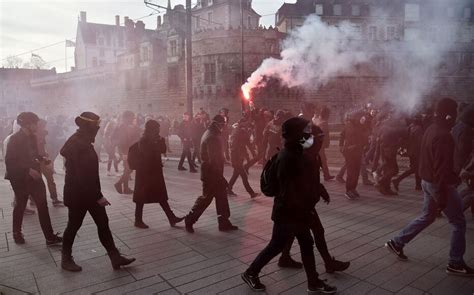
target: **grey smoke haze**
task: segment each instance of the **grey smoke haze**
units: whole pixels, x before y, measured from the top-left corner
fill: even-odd
[[[390,101],[401,111],[412,111],[433,88],[437,82],[437,71],[440,67],[446,54],[456,46],[455,39],[459,29],[456,22],[434,16],[433,19],[420,22],[424,26],[417,31],[406,32],[408,40],[404,41],[371,42],[363,41],[360,32],[355,29],[354,24],[347,22],[339,23],[337,27],[326,24],[316,15],[311,15],[306,20],[303,26],[291,32],[282,45],[281,59],[270,58],[263,61],[260,67],[249,77],[247,83],[241,88],[246,95],[254,88],[264,87],[266,78],[271,77],[279,79],[283,85],[288,87],[319,88],[338,76],[355,74],[354,70],[357,65],[370,64],[372,69],[378,70],[376,66],[376,61],[384,57],[386,63],[390,65],[391,74],[387,75],[386,83],[376,91],[376,100]],[[384,12],[380,10],[378,22],[366,25],[386,28],[394,24],[387,18],[383,16]],[[439,1],[441,11],[447,11],[447,5],[451,1]]]

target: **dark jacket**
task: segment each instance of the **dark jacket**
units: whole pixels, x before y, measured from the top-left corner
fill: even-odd
[[[320,120],[318,123],[318,127],[320,127],[324,134],[324,139],[323,143],[322,148],[326,149],[329,148],[330,144],[330,137],[329,124],[327,120]]]
[[[185,144],[192,144],[193,136],[193,122],[189,121],[182,121],[180,125],[179,124],[179,129],[178,134],[184,145]]]
[[[136,170],[135,189],[134,187],[133,201],[136,203],[157,203],[168,200],[168,196],[163,173],[163,168],[161,156],[162,154],[166,153],[166,146],[164,138],[160,138],[155,141],[146,137],[142,137],[139,141],[132,145],[128,153],[128,162],[131,169]]]
[[[225,162],[224,153],[223,142],[221,137],[221,133],[215,123],[212,123],[206,131],[203,136],[201,140],[201,144],[200,148],[201,158],[202,163],[201,166],[201,180],[206,181],[223,181],[224,163]]]
[[[353,152],[362,153],[364,149],[368,142],[368,134],[360,123],[355,121],[350,121],[345,124],[344,131],[344,135],[343,152],[346,153],[348,152],[351,153]]]
[[[11,135],[8,141],[5,156],[5,160],[6,170],[5,179],[15,182],[25,182],[32,180],[28,170],[33,169],[40,172],[40,158],[38,153],[36,137],[35,135],[27,135],[24,131],[20,130]]]
[[[449,129],[441,123],[435,122],[427,129],[423,137],[421,149],[420,160],[419,174],[422,179],[438,186],[441,191],[447,185],[453,185],[458,184],[459,180],[454,170],[453,160],[454,158],[454,141]]]
[[[455,146],[454,153],[454,161],[453,163],[454,171],[458,176],[462,169],[466,165],[470,158],[471,153],[473,149],[473,145],[472,142],[474,138],[474,133],[472,127],[462,122],[458,122],[453,128],[451,132],[453,137]]]
[[[409,133],[408,137],[407,150],[408,156],[417,159],[419,159],[421,148],[424,131],[423,127],[421,124],[415,123],[411,123],[408,129],[408,133]]]
[[[78,131],[69,138],[61,149],[60,153],[65,159],[65,167],[66,169],[64,191],[64,204],[69,208],[76,207],[87,208],[95,205],[99,199],[103,198],[99,175],[99,168],[98,157],[89,136],[79,129]]]
[[[247,154],[247,148],[250,147],[250,134],[244,129],[236,126],[233,130],[231,137],[230,153],[231,159],[231,163],[233,167],[242,166]]]
[[[314,214],[314,207],[317,203],[318,189],[314,173],[312,173],[314,167],[310,161],[306,161],[303,152],[301,145],[297,143],[286,143],[285,146],[278,155],[276,164],[277,166],[277,177],[280,184],[280,193],[275,197],[272,214],[272,220],[275,222],[288,222],[308,225],[312,219],[312,214]]]
[[[114,133],[112,137],[112,142],[117,145],[119,153],[122,155],[126,155],[131,145],[135,143],[140,137],[140,129],[137,125],[120,124],[116,129],[115,127]]]

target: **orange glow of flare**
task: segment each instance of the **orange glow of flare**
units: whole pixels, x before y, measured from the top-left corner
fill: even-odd
[[[241,88],[244,98],[248,101],[252,100],[251,99],[250,93],[251,89],[250,85],[247,83],[245,84],[241,87]]]

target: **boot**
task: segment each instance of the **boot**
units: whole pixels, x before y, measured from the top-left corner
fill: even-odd
[[[82,271],[82,267],[76,264],[72,256],[71,255],[67,255],[63,254],[62,255],[61,265],[62,269],[72,272],[78,272]]]
[[[142,220],[136,220],[134,226],[138,228],[144,229],[148,229],[149,227],[149,226],[145,224]]]
[[[188,233],[194,233],[193,225],[193,221],[192,223],[191,221],[188,217],[187,215],[184,219],[185,224],[185,228]]]
[[[282,268],[287,268],[300,269],[303,267],[302,263],[296,261],[292,259],[293,258],[289,255],[281,255],[280,260],[279,258],[278,266]]]
[[[227,219],[223,220],[224,219],[220,219],[218,220],[219,226],[218,224],[219,231],[223,231],[224,232],[238,230],[238,227],[234,225]]]
[[[173,216],[169,218],[169,222],[171,227],[175,227],[176,224],[181,222],[186,218],[184,217],[178,217],[174,215]]]
[[[25,244],[25,240],[22,233],[20,232],[14,232],[13,235],[14,242],[17,244]]]
[[[108,254],[110,258],[111,262],[112,265],[114,270],[117,270],[121,268],[121,266],[125,266],[130,264],[134,262],[137,259],[133,258],[127,258],[121,255],[118,251],[113,251],[115,252],[109,252]]]
[[[345,270],[350,266],[350,262],[343,262],[336,260],[333,256],[332,259],[329,263],[325,264],[326,272],[327,273],[341,272]]]

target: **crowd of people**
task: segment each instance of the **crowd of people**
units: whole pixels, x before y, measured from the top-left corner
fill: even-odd
[[[27,208],[28,201],[37,208],[40,224],[48,246],[62,244],[62,269],[75,272],[83,269],[73,261],[72,250],[74,240],[86,214],[90,214],[97,226],[100,241],[107,251],[114,270],[131,263],[136,259],[123,256],[115,246],[105,207],[111,204],[102,194],[99,171],[102,152],[107,155],[106,164],[107,177],[117,177],[114,187],[119,194],[133,195],[135,206],[135,228],[149,229],[143,218],[144,204],[159,203],[172,226],[184,221],[186,232],[194,233],[193,226],[215,198],[219,231],[239,230],[230,220],[231,215],[228,198],[236,196],[233,188],[239,176],[251,199],[261,196],[250,185],[248,178],[250,167],[259,164],[263,167],[260,190],[263,194],[274,198],[272,217],[274,224],[271,240],[242,275],[242,279],[255,291],[263,291],[266,287],[259,281],[259,273],[266,264],[280,253],[279,267],[304,268],[308,282],[308,291],[332,294],[338,289],[320,279],[316,271],[313,247],[314,243],[323,258],[327,273],[345,271],[351,263],[337,260],[329,252],[324,233],[324,228],[315,206],[321,199],[329,204],[331,198],[322,181],[340,183],[345,185],[347,200],[354,201],[363,196],[357,191],[360,175],[363,185],[372,186],[383,196],[396,196],[400,191],[400,183],[411,175],[415,176],[415,190],[424,191],[424,205],[422,214],[385,245],[398,259],[407,260],[402,248],[443,212],[453,227],[450,257],[446,273],[473,276],[474,272],[464,261],[466,222],[463,212],[470,208],[474,219],[474,180],[473,148],[474,108],[445,97],[432,106],[425,106],[409,114],[398,111],[393,105],[371,103],[348,112],[339,137],[339,148],[345,162],[336,175],[331,175],[327,151],[331,144],[330,109],[303,102],[298,115],[286,110],[272,110],[251,107],[231,124],[229,109],[222,108],[213,118],[202,109],[194,115],[184,112],[181,122],[164,116],[138,115],[128,110],[119,115],[101,118],[95,113],[85,112],[74,118],[62,116],[40,119],[35,113],[23,112],[14,120],[3,120],[1,132],[6,175],[14,192],[13,213],[13,238],[16,244],[25,244],[22,228],[23,215],[36,212]],[[179,137],[182,147],[177,169],[184,172],[186,159],[191,173],[201,172],[202,192],[186,216],[176,216],[169,204],[162,159],[171,152],[169,139],[172,132]],[[68,222],[63,238],[52,229],[47,203],[47,188],[54,206],[65,206],[68,210]],[[64,204],[60,199],[54,178],[54,164],[60,154],[65,171]],[[296,237],[300,246],[302,263],[293,260],[289,251]],[[409,168],[399,175],[399,160],[402,156],[409,159]],[[231,165],[233,172],[229,181],[224,176],[224,165]],[[130,183],[134,171],[135,182],[132,190]]]

